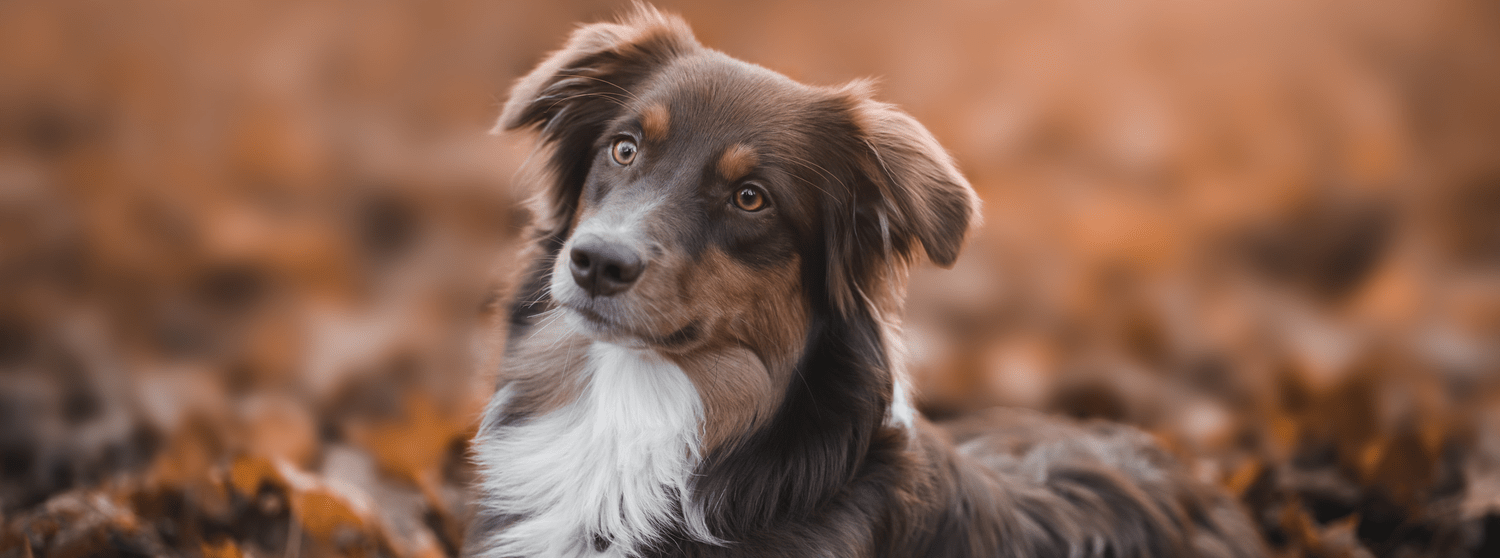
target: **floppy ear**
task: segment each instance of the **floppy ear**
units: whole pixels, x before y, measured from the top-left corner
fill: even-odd
[[[879,238],[858,239],[864,246],[883,245],[897,256],[910,260],[912,250],[919,242],[931,262],[943,267],[951,267],[955,262],[967,232],[979,219],[979,200],[948,154],[926,128],[909,115],[892,105],[863,98],[863,83],[851,87],[858,98],[853,109],[855,123],[861,132],[866,152],[858,171],[878,192],[875,209]],[[872,227],[859,227],[855,231],[868,231]]]
[[[686,24],[678,17],[662,13],[647,5],[640,5],[618,22],[589,24],[576,29],[562,49],[553,53],[534,70],[515,84],[493,131],[497,133],[525,127],[539,128],[542,141],[552,146],[550,190],[542,193],[544,228],[569,223],[590,164],[593,145],[608,123],[619,114],[642,82],[677,56],[700,48]]]

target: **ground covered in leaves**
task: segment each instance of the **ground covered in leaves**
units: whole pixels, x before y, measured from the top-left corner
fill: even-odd
[[[985,222],[953,271],[920,271],[911,289],[907,338],[923,410],[943,417],[1002,403],[1143,426],[1202,477],[1239,495],[1279,556],[1500,556],[1500,103],[1500,11],[1476,1],[1231,0],[1217,3],[1024,1],[691,4],[679,7],[706,44],[809,82],[830,84],[868,75],[882,78],[881,96],[908,109],[949,147],[985,201]],[[605,18],[623,7],[612,3],[282,1],[218,3],[9,0],[0,7],[0,556],[454,556],[461,539],[471,472],[464,454],[496,365],[487,313],[526,220],[512,178],[530,154],[527,140],[485,135],[510,83],[562,42],[572,23]]]

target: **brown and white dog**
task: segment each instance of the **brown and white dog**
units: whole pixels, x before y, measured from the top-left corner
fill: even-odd
[[[1082,425],[1009,410],[938,428],[915,413],[906,394],[898,329],[908,266],[921,257],[950,266],[978,212],[976,195],[932,135],[903,111],[871,99],[866,83],[814,88],[699,45],[682,20],[642,6],[620,22],[586,25],[513,89],[496,130],[537,129],[546,175],[539,179],[533,256],[512,304],[503,372],[473,446],[482,479],[466,554],[478,557],[668,556],[1047,556],[1074,557],[1257,556],[1265,553],[1250,522],[1228,497],[1191,481],[1138,431],[1111,424]]]

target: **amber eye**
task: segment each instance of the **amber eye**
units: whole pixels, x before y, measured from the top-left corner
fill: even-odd
[[[638,152],[635,142],[629,139],[620,139],[613,144],[611,150],[612,157],[616,163],[623,165],[628,165],[632,163]]]
[[[758,211],[766,207],[767,203],[766,195],[758,186],[744,186],[737,191],[733,197],[733,201],[736,206],[742,210],[749,212],[753,212]]]

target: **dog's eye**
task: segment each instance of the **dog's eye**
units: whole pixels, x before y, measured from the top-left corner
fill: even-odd
[[[733,197],[733,203],[742,210],[749,212],[754,212],[763,209],[767,204],[767,198],[765,193],[757,186],[750,185],[740,188]]]
[[[612,156],[615,162],[622,165],[628,165],[632,163],[638,152],[635,142],[629,139],[620,139],[613,144],[611,150]]]

